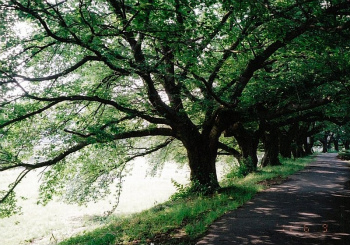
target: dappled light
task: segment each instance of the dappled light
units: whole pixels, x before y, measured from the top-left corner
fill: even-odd
[[[197,244],[294,244],[339,244],[344,245],[350,243],[350,191],[344,189],[344,183],[350,178],[349,163],[337,160],[336,161],[335,154],[320,155],[315,162],[310,165],[304,170],[290,177],[285,183],[271,188],[258,194],[254,199],[245,206],[225,216],[213,225],[208,235]]]

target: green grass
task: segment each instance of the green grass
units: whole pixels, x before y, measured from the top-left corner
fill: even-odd
[[[132,244],[194,244],[196,240],[204,234],[211,223],[227,212],[235,209],[247,202],[258,192],[266,188],[271,184],[279,183],[289,175],[304,168],[312,159],[311,157],[295,160],[282,159],[282,166],[268,167],[264,168],[243,178],[227,178],[220,184],[224,187],[220,191],[210,196],[192,196],[163,203],[156,206],[146,211],[125,217],[111,217],[103,222],[109,223],[103,227],[90,232],[86,232],[79,236],[74,237],[60,243],[60,245],[87,245]]]
[[[346,150],[338,152],[338,156],[336,156],[340,159],[345,160],[350,160],[350,150]]]

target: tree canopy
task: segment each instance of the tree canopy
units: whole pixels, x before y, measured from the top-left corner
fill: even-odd
[[[2,202],[11,198],[15,187],[27,173],[35,169],[46,168],[41,193],[44,202],[51,199],[53,194],[67,194],[72,201],[82,202],[98,198],[108,193],[108,185],[120,177],[125,164],[136,157],[150,154],[166,147],[179,146],[184,149],[191,171],[191,180],[214,190],[219,187],[215,166],[219,149],[239,157],[243,155],[221,136],[230,128],[234,128],[234,135],[240,145],[256,132],[268,132],[277,125],[286,125],[293,119],[306,117],[341,99],[348,89],[349,47],[350,2],[345,0],[326,1],[306,0],[271,1],[155,0],[44,0],[0,0],[1,23],[0,60],[1,111],[0,116],[0,171],[23,168],[19,177],[0,198]]]

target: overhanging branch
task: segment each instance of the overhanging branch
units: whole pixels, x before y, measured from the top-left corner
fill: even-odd
[[[228,155],[233,155],[236,159],[240,159],[242,158],[242,154],[233,148],[228,146],[225,144],[221,142],[218,143],[218,148],[223,150],[227,152],[228,153],[230,154]]]
[[[57,103],[67,101],[85,101],[98,102],[103,104],[112,106],[118,110],[125,113],[129,115],[135,115],[149,122],[157,124],[164,124],[168,125],[169,124],[168,120],[162,118],[158,118],[147,115],[143,112],[125,107],[114,101],[106,99],[101,98],[97,96],[71,95],[73,96],[63,96],[48,98],[43,97],[39,97],[28,94],[24,96],[38,101],[57,102]]]
[[[149,129],[138,130],[125,132],[119,134],[113,135],[108,139],[102,139],[104,140],[97,139],[78,143],[55,157],[53,159],[33,164],[21,163],[9,166],[4,167],[0,167],[0,172],[7,170],[21,167],[30,170],[36,169],[40,168],[54,165],[68,156],[80,150],[89,145],[100,143],[106,143],[117,140],[133,138],[137,138],[149,136],[165,136],[174,137],[173,131],[169,128],[153,128]]]
[[[85,57],[77,63],[69,68],[59,73],[49,76],[45,77],[41,77],[33,78],[28,77],[18,74],[13,75],[13,77],[18,77],[28,81],[45,81],[57,79],[66,75],[72,72],[82,66],[89,61],[97,61],[101,60],[97,57],[95,56],[87,56]]]

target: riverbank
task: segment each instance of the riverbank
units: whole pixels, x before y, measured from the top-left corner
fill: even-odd
[[[59,200],[52,201],[46,206],[37,205],[38,190],[40,183],[40,177],[41,171],[36,171],[28,175],[18,187],[17,191],[18,195],[24,198],[17,200],[22,207],[22,214],[13,216],[8,218],[0,219],[0,244],[13,245],[25,244],[36,245],[45,245],[54,244],[82,232],[90,231],[104,224],[99,221],[105,212],[110,210],[115,202],[115,198],[112,194],[106,200],[102,200],[95,203],[88,203],[87,206],[69,205]],[[127,174],[124,179],[122,191],[119,204],[113,216],[123,216],[128,215],[146,210],[160,203],[167,201],[172,194],[176,192],[172,179],[178,183],[186,185],[189,181],[189,176],[190,172],[187,166],[181,167],[175,163],[166,163],[162,171],[157,171],[154,177],[150,175],[152,168],[147,164],[145,159],[141,158],[132,163],[127,170]],[[0,189],[3,189],[15,179],[17,175],[16,171],[10,171],[5,173],[0,173]],[[226,164],[219,164],[218,169],[220,179],[229,171],[230,167],[226,167]]]

